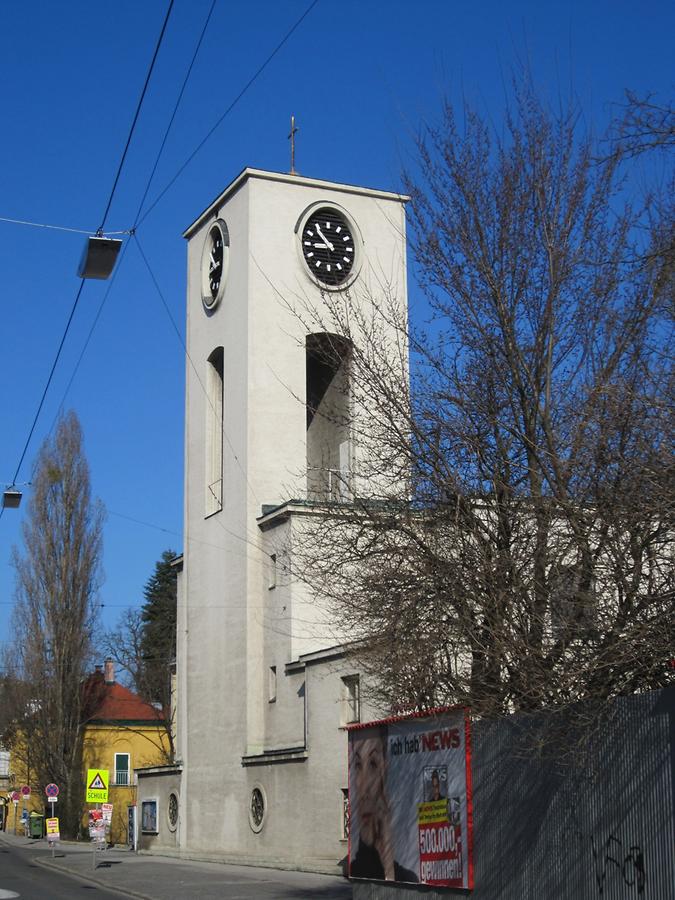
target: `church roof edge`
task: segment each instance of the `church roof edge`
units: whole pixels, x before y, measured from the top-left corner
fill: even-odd
[[[314,187],[319,187],[344,193],[352,193],[405,203],[409,201],[410,197],[404,194],[311,178],[296,174],[274,172],[246,167],[239,174],[202,212],[185,230],[182,236],[188,238],[221,206],[252,177],[260,179]]]

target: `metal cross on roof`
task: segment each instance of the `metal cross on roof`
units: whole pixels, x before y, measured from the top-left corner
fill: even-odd
[[[291,142],[291,163],[290,174],[296,174],[295,167],[295,134],[299,131],[295,124],[295,119],[294,115],[291,115],[291,128],[290,132],[288,136]]]

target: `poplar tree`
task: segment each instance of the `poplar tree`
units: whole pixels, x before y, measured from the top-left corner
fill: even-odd
[[[14,549],[13,560],[16,571],[16,599],[13,616],[13,640],[11,656],[6,660],[17,690],[12,708],[14,728],[14,747],[22,749],[24,766],[33,788],[42,791],[47,783],[54,782],[60,786],[59,818],[62,833],[71,837],[78,834],[84,802],[84,781],[82,769],[83,726],[86,715],[83,685],[91,666],[101,567],[103,508],[99,501],[92,499],[89,469],[84,452],[82,431],[77,415],[71,410],[59,420],[53,438],[47,438],[39,451],[32,479],[32,489],[23,526],[23,550]]]

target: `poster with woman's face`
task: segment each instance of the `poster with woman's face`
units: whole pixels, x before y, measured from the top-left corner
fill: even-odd
[[[409,717],[355,726],[349,732],[350,877],[419,883],[449,887],[472,888],[473,882],[469,721],[466,710],[451,710],[424,717]]]

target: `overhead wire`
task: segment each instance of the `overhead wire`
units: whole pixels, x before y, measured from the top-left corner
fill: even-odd
[[[106,232],[106,234],[133,234],[139,216],[148,193],[181,101],[217,0],[213,0],[206,18],[172,113],[144,191],[132,228],[118,232]],[[127,241],[122,250],[121,255],[95,317],[63,395],[49,433],[51,434],[70,388],[79,368],[96,326],[109,296],[118,273],[122,266],[125,255],[129,245]],[[165,31],[166,19],[162,30]],[[91,230],[83,233],[91,234]]]
[[[82,229],[45,223],[40,223],[31,221],[0,216],[0,222],[48,229],[88,235],[92,234],[93,229]],[[105,233],[108,235],[129,234],[128,230],[123,230],[119,231],[109,231]]]
[[[85,285],[86,280],[82,279],[79,286],[53,363],[25,444],[12,482],[15,483],[24,460],[31,440],[59,359]],[[98,233],[102,233],[111,205],[142,104],[147,88],[149,80],[166,27],[174,0],[170,0],[167,12],[155,50],[152,61],[141,95],[114,182]],[[0,519],[4,511],[4,506],[0,511]]]
[[[131,229],[114,233],[133,235],[142,258],[157,290],[165,310],[202,388],[206,392],[195,366],[189,355],[185,344],[138,239],[136,230],[165,195],[224,120],[251,87],[320,0],[313,0],[263,62],[150,206],[143,215],[139,218],[181,101],[215,5],[213,0],[186,74],[138,209],[134,224]],[[112,203],[145,96],[173,6],[174,0],[170,0],[165,17],[117,171],[102,220],[97,233],[102,234]],[[84,285],[84,280],[80,287],[36,416],[13,481],[16,480],[34,430],[65,339]],[[103,299],[68,384],[60,405],[61,407],[78,369],[106,301],[112,288],[112,282]],[[226,432],[225,438],[254,498],[259,501]],[[231,535],[245,541],[261,551],[262,547],[255,542],[231,533]],[[117,271],[125,255],[120,258]],[[41,224],[19,222],[23,224]],[[4,510],[0,510],[1,519]]]
[[[101,302],[91,325],[83,346],[60,401],[55,415],[47,435],[51,435],[57,422],[63,408],[66,398],[74,380],[91,339],[94,331],[110,293],[115,283],[116,278],[121,266],[129,245],[128,241],[123,246],[118,263],[108,284]]]
[[[213,0],[207,15],[200,35],[181,87],[172,113],[159,148],[154,164],[151,171],[135,217],[132,232],[137,228],[139,218],[156,172],[160,159],[162,155],[170,132],[186,88],[213,12],[217,1]]]
[[[126,157],[140,113],[154,67],[164,36],[172,9],[174,4],[174,0],[169,0],[169,3],[160,34],[157,41],[153,55],[145,80],[126,142],[106,207],[101,224],[97,232],[102,233],[109,213]]]
[[[137,223],[137,227],[144,221],[176,181],[224,120],[247,92],[308,15],[320,0],[312,0],[309,6],[286,33],[282,39],[264,61],[196,147],[180,167],[176,173],[157,196],[145,212],[143,216]]]
[[[24,445],[12,482],[12,484],[16,484],[17,479],[35,429],[40,414],[59,359],[76,310],[86,282],[82,279],[77,292],[55,357],[35,415],[27,438]],[[5,506],[0,509],[0,518],[2,518]]]

